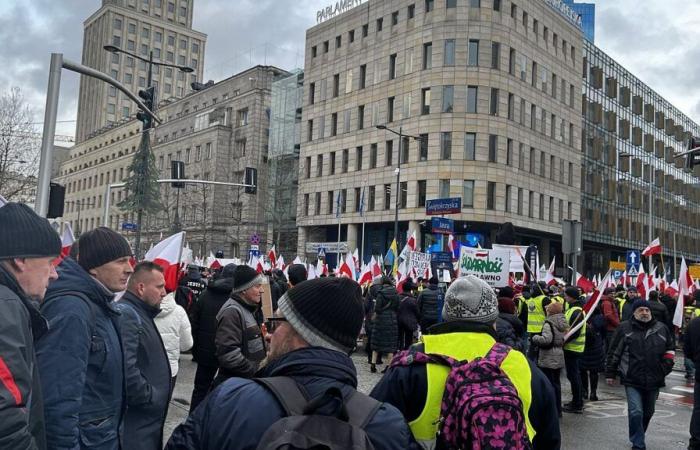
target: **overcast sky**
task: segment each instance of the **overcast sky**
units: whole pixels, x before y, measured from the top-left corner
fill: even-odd
[[[612,57],[697,122],[700,122],[700,2],[684,0],[596,0],[596,44]],[[305,30],[316,23],[316,10],[336,0],[195,0],[194,28],[208,35],[205,63],[205,79],[221,80],[254,64],[265,63],[288,69],[302,66]],[[37,122],[43,120],[48,68],[51,52],[62,52],[65,57],[79,62],[81,57],[83,21],[101,6],[100,0],[1,0],[0,5],[0,85],[5,93],[11,86],[19,86],[34,109]],[[59,115],[58,134],[74,135],[78,85],[78,75],[63,70]]]

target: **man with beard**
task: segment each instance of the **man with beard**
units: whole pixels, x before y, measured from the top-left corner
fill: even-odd
[[[665,376],[672,371],[674,356],[674,339],[667,327],[652,317],[649,302],[639,298],[633,302],[631,319],[622,323],[618,328],[613,338],[609,350],[606,368],[606,380],[608,385],[612,385],[616,376],[620,373],[620,382],[625,388],[627,398],[629,439],[634,449],[645,449],[645,432],[654,413],[660,387],[665,386]]]
[[[270,377],[292,379],[308,399],[320,399],[330,391],[338,390],[345,401],[359,397],[362,402],[371,401],[365,395],[357,392],[357,373],[348,353],[355,347],[362,323],[364,313],[359,285],[348,278],[328,278],[304,281],[281,296],[275,316],[268,321],[269,352],[264,367],[256,374],[263,379],[259,381],[237,378],[229,379],[211,393],[189,417],[186,422],[176,428],[166,448],[171,449],[238,449],[255,448],[267,430],[277,421],[288,416],[278,398],[264,381]],[[404,449],[409,447],[411,437],[409,429],[399,411],[391,405],[377,402],[363,428],[375,449]],[[325,414],[331,414],[333,405],[323,404]],[[353,410],[348,407],[350,416]]]

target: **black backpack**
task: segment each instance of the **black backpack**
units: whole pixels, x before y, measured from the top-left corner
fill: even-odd
[[[309,400],[304,390],[291,378],[287,377],[256,378],[253,380],[268,389],[275,397],[285,411],[286,416],[273,423],[263,435],[257,446],[257,450],[299,450],[303,449],[324,450],[348,449],[357,450],[373,450],[374,447],[364,429],[381,406],[380,402],[354,390],[346,399],[338,387],[331,387],[321,395]],[[337,402],[336,415],[317,414],[318,409],[330,402]]]

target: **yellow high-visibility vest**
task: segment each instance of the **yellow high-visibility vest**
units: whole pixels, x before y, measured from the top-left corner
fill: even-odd
[[[572,327],[571,321],[574,312],[578,310],[583,315],[582,320],[584,320],[583,326],[581,327],[580,332],[577,338],[571,341],[567,342],[564,346],[564,350],[566,350],[579,353],[583,353],[585,349],[585,340],[586,330],[585,313],[580,306],[573,306],[565,313],[565,317],[570,327]]]
[[[528,310],[528,314],[527,333],[541,333],[546,316],[543,305],[543,301],[546,297],[543,295],[533,297],[527,300]]]

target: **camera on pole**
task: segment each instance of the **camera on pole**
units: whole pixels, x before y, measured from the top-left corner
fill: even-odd
[[[149,110],[152,111],[155,103],[155,87],[152,86],[144,90],[139,90],[138,95],[143,99],[144,103]],[[143,130],[147,130],[152,127],[153,119],[150,114],[149,114],[144,111],[139,111],[136,116],[143,124]]]

